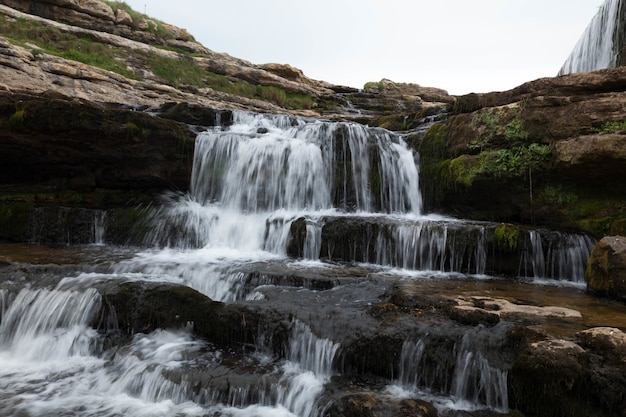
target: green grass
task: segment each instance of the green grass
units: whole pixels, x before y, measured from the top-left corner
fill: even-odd
[[[27,48],[30,44],[38,46],[31,51],[36,56],[44,53],[75,61],[114,72],[129,78],[135,78],[135,74],[126,68],[121,51],[104,44],[96,42],[89,38],[63,32],[58,29],[46,26],[34,21],[26,19],[19,19],[12,21],[0,16],[0,32],[6,37],[12,40],[17,44]]]
[[[284,108],[295,109],[309,109],[313,107],[313,98],[307,94],[287,92],[279,87],[256,85],[243,81],[231,81],[226,76],[208,72],[197,64],[189,53],[176,50],[176,57],[162,55],[155,52],[132,51],[133,66],[146,68],[167,84],[177,88],[186,85],[202,88],[208,87],[224,93],[271,102]],[[127,65],[128,51],[95,41],[87,36],[79,36],[27,19],[12,20],[0,16],[0,33],[16,44],[30,49],[35,57],[45,53],[117,73],[127,78],[140,79]],[[129,12],[134,19],[145,16],[133,11],[123,2],[107,2],[115,8],[121,8]],[[161,22],[161,30],[157,21],[155,31],[166,30]]]

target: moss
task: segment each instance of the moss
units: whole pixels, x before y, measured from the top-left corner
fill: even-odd
[[[462,155],[449,161],[450,177],[456,182],[467,187],[471,186],[477,176],[480,172],[480,162],[479,158],[473,155]]]
[[[26,240],[28,229],[30,215],[34,207],[34,204],[23,202],[18,202],[16,203],[0,203],[0,240],[18,242],[22,242]]]
[[[494,230],[494,237],[496,246],[501,250],[511,252],[517,250],[519,244],[520,234],[520,229],[513,225],[504,223],[497,226]]]
[[[611,235],[626,236],[626,218],[620,218],[622,219],[617,219],[615,220],[611,223],[610,232]]]

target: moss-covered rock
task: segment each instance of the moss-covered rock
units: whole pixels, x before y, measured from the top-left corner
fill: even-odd
[[[0,241],[22,242],[27,240],[28,235],[29,221],[30,215],[33,209],[33,204],[22,202],[17,202],[15,203],[0,203]]]

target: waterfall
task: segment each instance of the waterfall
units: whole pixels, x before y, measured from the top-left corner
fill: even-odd
[[[507,370],[494,365],[485,354],[495,347],[493,338],[499,340],[500,336],[465,333],[449,355],[456,360],[449,362],[435,362],[432,357],[444,357],[441,352],[434,354],[428,349],[445,350],[444,347],[428,344],[422,337],[415,341],[406,340],[403,345],[400,358],[398,378],[394,382],[400,386],[413,392],[419,397],[426,398],[446,408],[465,409],[487,408],[508,413]],[[389,390],[394,390],[392,385]]]
[[[552,279],[584,284],[584,275],[588,258],[596,242],[593,238],[586,235],[581,235],[552,231],[529,231],[529,245],[520,261],[521,268],[518,275],[538,279]]]
[[[258,415],[255,411],[262,407],[266,409],[267,415],[274,415],[282,410],[289,416],[312,417],[319,416],[322,406],[317,404],[317,400],[325,385],[329,380],[332,374],[332,364],[339,345],[327,339],[321,339],[314,335],[308,326],[295,319],[291,324],[291,332],[286,351],[286,360],[281,367],[282,376],[278,382],[272,384],[268,387],[239,387],[230,390],[228,403],[230,407],[223,411],[233,415]],[[234,407],[242,408],[248,403],[251,395],[256,397],[257,402],[261,405],[248,406],[241,410]],[[270,351],[269,347],[261,345],[257,347],[262,351]]]
[[[580,72],[586,72],[615,67],[617,64],[617,60],[621,47],[619,43],[621,41],[619,32],[620,20],[623,10],[624,4],[623,0],[606,0],[583,33],[581,37],[568,58],[563,65],[558,75],[562,75]]]
[[[227,128],[211,129],[197,136],[189,195],[169,196],[169,200],[155,217],[155,225],[148,243],[179,248],[226,247],[248,252],[257,250],[283,254],[289,227],[297,214],[318,213],[324,211],[402,213],[420,214],[421,206],[417,170],[412,154],[400,137],[388,131],[345,122],[334,123],[283,116],[263,116],[235,111],[234,124]]]
[[[0,349],[13,355],[17,355],[17,360],[62,359],[77,355],[84,355],[88,353],[95,333],[88,326],[100,304],[100,297],[96,290],[90,289],[84,292],[49,290],[45,289],[33,290],[24,289],[19,292],[4,313],[0,325]]]

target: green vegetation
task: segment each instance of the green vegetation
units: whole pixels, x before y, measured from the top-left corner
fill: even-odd
[[[499,109],[491,108],[476,112],[472,120],[471,127],[477,130],[480,134],[468,144],[468,148],[481,150],[493,147],[494,140],[502,136],[507,144],[512,145],[523,143],[529,137],[525,130],[523,121],[519,118],[519,114],[522,109],[521,107]]]
[[[132,66],[147,69],[168,84],[177,88],[187,85],[199,88],[209,87],[217,91],[244,97],[271,102],[285,108],[296,109],[311,109],[314,103],[312,95],[288,92],[278,87],[257,85],[244,81],[231,81],[225,76],[209,72],[202,68],[188,52],[178,51],[176,56],[169,56],[155,52],[133,51]],[[28,19],[13,20],[5,17],[0,17],[0,33],[22,47],[30,48],[34,56],[45,54],[58,56],[65,59],[72,60],[113,72],[132,79],[140,79],[127,63],[128,51],[95,41],[86,35],[80,36],[53,28]],[[133,10],[123,2],[107,2],[114,8],[124,9],[130,14],[134,21],[138,21],[145,16]],[[174,36],[165,28],[164,24],[150,18],[147,22],[155,22],[156,27],[149,29],[164,39]],[[17,115],[14,122],[21,122]],[[163,48],[172,50],[177,48]]]
[[[450,161],[450,167],[453,177],[456,181],[469,187],[477,176],[491,177],[532,175],[532,170],[536,168],[549,157],[551,151],[549,146],[536,143],[532,143],[529,145],[525,145],[513,147],[509,149],[488,150],[484,151],[477,155],[462,155]]]
[[[24,109],[16,109],[15,113],[9,117],[9,126],[14,129],[18,128],[22,126],[26,117],[26,110]]]
[[[367,90],[373,90],[371,89],[378,90],[379,93],[380,92],[384,91],[385,87],[382,81],[378,81],[380,82],[368,82],[364,85],[364,89]]]
[[[607,122],[602,125],[601,127],[594,129],[594,132],[599,133],[608,133],[620,131],[626,131],[626,121],[610,121],[612,122]]]
[[[520,229],[513,225],[509,224],[499,224],[494,230],[494,237],[496,246],[502,250],[511,252],[517,250],[520,234]]]
[[[31,52],[36,56],[44,53],[79,62],[114,72],[129,78],[135,78],[135,74],[127,68],[123,60],[124,55],[121,51],[104,44],[94,41],[86,36],[80,37],[73,34],[64,32],[56,28],[50,27],[28,19],[11,20],[5,17],[0,17],[0,31],[5,37],[9,38],[19,45],[32,48],[33,43],[36,47]]]

